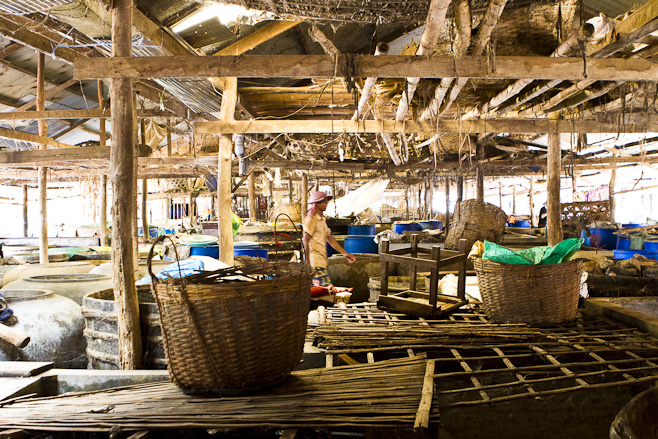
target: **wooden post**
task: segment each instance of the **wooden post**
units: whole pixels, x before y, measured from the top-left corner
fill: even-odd
[[[405,207],[406,205],[405,214],[405,219],[410,219],[409,202],[409,187],[407,184],[405,192]]]
[[[171,129],[169,125],[167,125],[167,157],[171,157],[172,155],[172,142]]]
[[[255,190],[255,180],[254,171],[252,170],[249,175],[247,184],[248,190],[248,199],[249,221],[253,222],[257,221],[257,211]]]
[[[560,135],[555,132],[549,132],[548,137],[547,178],[547,191],[548,193],[546,206],[547,208],[547,239],[549,247],[555,245],[562,241],[563,237],[561,222],[560,183],[561,156],[560,139]]]
[[[499,179],[498,182],[499,183],[498,186],[499,202],[499,206],[502,210],[503,206],[502,198],[502,179]]]
[[[513,191],[512,210],[512,214],[515,215],[517,214],[517,195],[516,178],[513,178]]]
[[[107,246],[107,175],[101,175],[100,206],[100,214],[99,223],[100,245],[103,247]]]
[[[535,220],[534,205],[534,185],[535,179],[533,175],[530,176],[529,193],[530,217],[530,219],[531,227],[535,227],[535,224],[537,224]]]
[[[617,167],[616,163],[613,163],[611,169],[610,175],[609,190],[609,208],[610,222],[615,223],[615,209],[616,205],[615,198],[616,171]]]
[[[23,236],[28,238],[28,188],[27,184],[23,184],[22,187],[23,201],[22,205],[23,209]]]
[[[303,221],[306,214],[308,207],[308,175],[305,173],[303,173],[301,183],[301,216]]]
[[[148,181],[145,177],[142,181],[141,196],[142,232],[144,244],[150,242],[149,224],[148,222],[147,207],[148,185]]]
[[[232,139],[230,135],[221,135],[219,140],[218,171],[218,183],[217,196],[219,247],[219,260],[230,265],[234,264],[233,253],[232,215],[231,200],[231,164],[233,147],[232,143]],[[220,116],[219,121],[233,121],[237,99],[237,77],[225,78],[225,87],[221,104]]]
[[[272,180],[268,180],[268,189],[270,196],[269,195],[268,212],[268,218],[274,220],[273,215],[275,202],[274,201],[274,191],[273,182]]]
[[[39,195],[40,217],[40,229],[39,254],[40,263],[44,264],[49,262],[48,253],[48,235],[47,212],[47,167],[39,167],[38,178]],[[45,53],[37,52],[37,74],[36,111],[44,111],[45,103]],[[38,120],[38,135],[47,137],[47,124],[46,120]],[[46,150],[46,144],[40,144],[38,149]]]
[[[105,173],[101,178],[99,227],[100,243],[102,247],[107,246],[107,176]],[[106,104],[104,90],[104,85],[102,80],[97,80],[97,91],[99,106],[100,110],[105,110]],[[99,118],[100,127],[99,132],[100,138],[99,143],[99,147],[102,148],[106,147],[107,139],[106,126],[106,122],[104,118]]]
[[[450,182],[449,178],[445,178],[445,196],[446,204],[445,221],[445,225],[444,227],[446,231],[449,229],[450,217]]]
[[[421,214],[421,207],[422,203],[421,194],[421,187],[420,182],[417,186],[416,184],[417,190],[417,203],[418,201],[417,208],[417,219],[420,220],[422,219]]]
[[[457,178],[456,191],[457,189],[456,203],[460,203],[463,199],[464,185],[464,178],[463,176],[459,176]]]
[[[188,202],[188,217],[190,225],[191,228],[195,228],[194,204],[193,187],[193,182],[194,180],[190,178],[189,180],[188,178],[189,197]]]
[[[477,149],[478,163],[476,170],[476,191],[476,200],[484,203],[484,171],[482,163],[484,159],[485,153],[485,148],[484,141],[480,141],[477,145]]]
[[[134,241],[133,226],[135,222],[134,169],[134,104],[131,79],[111,79],[110,87],[112,122],[112,143],[110,165],[110,176],[113,186],[113,219],[112,234],[113,280],[115,303],[118,318],[120,369],[136,369],[140,367],[142,352],[138,304],[135,281],[133,239]],[[132,52],[132,16],[133,4],[132,0],[115,0],[112,12],[112,56],[121,57],[130,57]]]

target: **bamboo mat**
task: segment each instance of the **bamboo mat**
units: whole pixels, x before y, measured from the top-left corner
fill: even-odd
[[[346,426],[359,427],[427,427],[430,422],[438,421],[438,411],[432,403],[432,387],[433,362],[428,362],[423,355],[374,363],[294,372],[282,385],[255,395],[240,397],[206,397],[185,395],[171,383],[156,383],[19,401],[0,407],[0,429],[16,428],[29,430],[68,431],[149,430],[203,428],[209,429],[228,428],[278,427],[283,428],[313,427],[317,428]]]

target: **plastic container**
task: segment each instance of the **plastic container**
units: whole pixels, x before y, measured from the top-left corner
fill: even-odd
[[[658,241],[646,240],[648,241],[644,241],[644,250],[649,251],[653,251],[658,252]]]
[[[348,228],[348,235],[376,235],[376,225],[350,225]]]
[[[403,232],[408,231],[417,231],[421,230],[420,224],[415,222],[397,222],[393,224],[393,231],[398,234],[403,234]]]
[[[632,258],[635,254],[639,254],[653,260],[658,260],[658,251],[651,251],[646,249],[644,250],[614,250],[613,255],[614,259],[628,259]]]
[[[623,229],[624,228],[628,228],[643,227],[648,226],[648,223],[625,223],[621,225]]]
[[[149,236],[153,238],[157,238],[158,236],[158,227],[156,226],[149,226]],[[143,236],[143,234],[142,227],[138,227],[138,236]]]
[[[585,231],[581,231],[581,238],[585,239],[583,244],[589,246],[604,249],[612,250],[616,248],[617,242],[617,237],[614,233],[617,229],[609,228],[592,228],[588,230],[590,230],[591,236],[588,238]]]
[[[246,256],[257,257],[262,258],[269,261],[269,255],[268,257],[269,249],[244,247],[242,248],[234,248],[234,256]]]
[[[530,220],[520,220],[522,221],[517,221],[514,223],[513,223],[512,227],[526,228],[530,228],[531,226]]]
[[[430,220],[426,221],[420,221],[419,223],[421,230],[437,230],[435,229],[443,230],[443,225],[442,221],[434,220]]]
[[[219,245],[210,245],[208,246],[190,246],[190,256],[208,256],[212,258],[219,259]]]
[[[621,250],[630,250],[631,245],[631,241],[629,236],[620,234],[621,235],[617,235],[617,242],[616,249]]]
[[[345,237],[344,247],[347,252],[352,253],[371,253],[378,254],[378,245],[374,241],[374,235],[349,235]]]

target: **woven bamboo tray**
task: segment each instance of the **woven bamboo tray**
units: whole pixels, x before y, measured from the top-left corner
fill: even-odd
[[[582,274],[582,260],[579,259],[552,265],[525,265],[505,264],[479,258],[473,262],[485,311],[490,318],[497,322],[506,323],[524,323],[539,324],[560,323],[574,319],[576,315]]]
[[[458,247],[460,239],[466,239],[466,248],[470,249],[475,242],[487,240],[492,242],[499,243],[504,233],[507,220],[507,216],[503,210],[492,204],[483,202],[476,200],[464,200],[456,205],[454,217],[450,224],[445,243],[445,248],[458,250]]]

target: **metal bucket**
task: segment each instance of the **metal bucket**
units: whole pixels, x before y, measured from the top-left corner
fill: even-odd
[[[83,299],[82,310],[85,320],[85,327],[84,334],[87,341],[87,355],[89,362],[88,368],[110,370],[119,369],[119,346],[117,320],[113,289],[106,289],[86,295]],[[158,310],[150,291],[150,286],[137,286],[138,296],[143,355],[143,367],[150,369],[165,369],[167,365],[162,342],[162,337]]]

